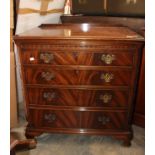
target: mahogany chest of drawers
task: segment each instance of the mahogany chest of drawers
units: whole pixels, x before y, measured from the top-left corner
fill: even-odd
[[[15,42],[18,48],[18,53],[20,58],[25,100],[26,102],[26,111],[28,124],[26,130],[26,137],[32,137],[37,136],[45,132],[52,133],[88,134],[105,135],[111,136],[116,138],[122,140],[124,145],[130,145],[130,141],[132,137],[132,131],[131,124],[132,112],[134,107],[133,102],[138,74],[139,62],[144,39],[136,33],[125,27],[105,27],[100,25],[82,24],[73,24],[51,25],[46,24],[14,37]]]

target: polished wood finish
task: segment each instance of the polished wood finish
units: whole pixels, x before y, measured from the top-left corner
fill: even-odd
[[[87,89],[81,90],[83,89],[66,89],[68,88],[63,89],[41,88],[36,88],[30,87],[26,89],[28,97],[29,103],[31,105],[48,105],[61,106],[65,106],[92,107],[98,107],[102,108],[107,107],[122,107],[127,108],[128,104],[126,103],[128,102],[129,90],[127,89],[123,90],[123,89],[118,90],[108,89],[99,89],[93,90]]]
[[[60,46],[63,45],[63,40],[64,42],[68,39],[70,39],[69,43],[70,41],[71,45],[74,41],[74,46],[76,47],[75,45],[80,43],[80,47],[87,45],[87,47],[90,46],[94,46],[80,41],[82,40],[86,41],[87,38],[90,41],[95,40],[96,41],[100,40],[101,42],[103,41],[111,41],[111,40],[116,41],[121,41],[127,40],[132,42],[133,41],[143,41],[143,37],[140,35],[131,30],[126,27],[122,27],[106,26],[103,29],[102,25],[94,24],[95,25],[91,24],[83,23],[85,24],[52,24],[54,25],[49,24],[41,25],[26,32],[22,33],[16,37],[20,36],[20,40],[24,39],[25,40],[36,39],[40,39],[35,41],[38,41],[42,39],[48,40],[49,38],[50,40],[54,44],[58,45],[61,44],[57,47],[62,47]],[[57,46],[52,46],[52,43],[50,47],[50,45],[48,46],[49,48],[54,47],[56,48]],[[92,43],[97,45],[95,41]],[[103,45],[108,43],[104,42],[103,44]],[[128,46],[128,48],[133,48],[129,46]],[[121,43],[119,46],[120,46],[121,49]],[[25,48],[29,48],[30,47],[25,47]],[[24,48],[23,44],[22,48]],[[28,45],[32,46],[31,44]],[[67,45],[64,45],[65,46],[67,47]]]
[[[20,57],[26,106],[28,125],[26,129],[26,136],[31,137],[38,136],[44,132],[59,133],[67,133],[107,135],[123,140],[124,145],[130,145],[130,141],[132,137],[131,122],[133,107],[133,102],[138,70],[139,69],[140,57],[144,39],[143,37],[125,27],[108,27],[101,25],[77,24],[51,25],[43,25],[30,31],[14,37],[16,43],[18,47],[18,52]]]
[[[60,68],[57,69],[56,67],[52,68],[52,67],[42,67],[37,68],[39,67],[30,66],[24,68],[24,72],[25,80],[27,84],[34,84],[57,85],[55,84],[62,85],[101,85],[106,86],[104,85],[126,86],[131,83],[133,83],[131,77],[131,73],[132,73],[131,69],[120,69],[116,68],[104,69],[97,71],[99,70],[89,70],[89,68],[86,70],[81,70],[79,69],[81,68],[69,70],[71,69],[66,69],[65,67],[60,69]]]
[[[81,111],[65,110],[61,110],[57,109],[56,111],[53,107],[54,110],[31,110],[33,109],[30,110],[32,114],[31,114],[29,118],[30,118],[29,123],[31,127],[38,128],[46,128],[61,129],[61,130],[69,128],[70,129],[81,129],[85,130],[90,129],[97,129],[108,130],[106,129],[120,130],[127,129],[128,124],[126,120],[127,118],[127,113],[123,111],[123,112],[118,111],[120,110],[103,111]],[[36,116],[38,120],[36,124],[35,119]]]
[[[133,120],[134,124],[138,125],[142,127],[145,127],[145,46],[142,51],[142,55],[141,59],[140,70],[138,83],[137,92],[135,103],[136,104],[134,113],[134,117]],[[143,29],[141,34],[144,36],[145,36],[145,29]]]
[[[127,113],[123,112],[110,111],[108,112],[101,111],[97,112],[93,112],[85,111],[87,112],[82,112],[82,122],[81,120],[82,124],[81,127],[85,129],[85,128],[88,129],[96,129],[109,130],[107,129],[112,130],[112,129],[115,130],[120,130],[127,129],[127,125],[128,126],[126,121],[127,117]]]
[[[145,36],[145,20],[144,18],[140,18],[134,17],[136,18],[127,17],[123,17],[99,16],[76,16],[78,15],[67,16],[63,15],[65,16],[61,16],[62,23],[66,23],[64,24],[71,23],[88,23],[88,22],[94,25],[95,24],[99,24],[112,26],[116,26],[120,25],[130,27],[128,28],[132,29],[143,36]],[[138,85],[136,93],[135,103],[136,107],[134,111],[133,123],[139,126],[144,127],[145,125],[145,47],[142,51],[142,54],[140,66],[140,71],[139,76]],[[112,62],[114,63],[116,60]],[[125,61],[127,61],[126,58]],[[120,62],[122,62],[121,60]]]
[[[136,18],[128,17],[119,17],[103,16],[80,16],[80,15],[67,16],[63,15],[65,16],[61,16],[61,19],[62,23],[90,23],[99,24],[99,23],[101,24],[117,26],[119,25],[126,26],[130,28],[139,33],[141,33],[141,28],[144,27],[145,27],[145,19],[143,18],[138,18],[134,17]]]
[[[134,123],[142,127],[145,127],[145,53],[143,49],[142,61],[141,63],[140,76],[138,84],[138,87],[136,101],[136,106],[134,114]]]
[[[25,64],[40,64],[44,65],[48,64],[55,65],[78,65],[97,66],[109,65],[120,66],[132,66],[133,62],[133,53],[131,53],[132,49],[128,49],[124,50],[123,48],[119,51],[115,52],[115,50],[105,49],[106,50],[88,51],[83,50],[77,51],[75,49],[75,51],[68,49],[65,52],[52,49],[51,49],[47,51],[43,50],[44,51],[36,50],[37,51],[31,50],[33,51],[27,50],[27,52],[22,52],[22,63]]]

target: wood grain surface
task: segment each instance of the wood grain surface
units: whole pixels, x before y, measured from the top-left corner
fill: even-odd
[[[37,136],[45,132],[58,133],[96,134],[107,135],[123,140],[124,144],[129,146],[132,137],[131,122],[134,107],[133,103],[140,61],[141,50],[143,46],[143,37],[127,28],[123,27],[105,27],[101,25],[95,26],[87,24],[78,24],[52,25],[46,24],[18,36],[14,37],[15,41],[18,46],[22,72],[24,91],[26,102],[26,108],[28,124],[26,131],[26,137],[32,137]]]

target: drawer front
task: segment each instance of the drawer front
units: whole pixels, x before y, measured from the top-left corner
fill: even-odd
[[[24,51],[26,52],[22,52],[22,63],[25,64],[42,64],[61,65],[78,65],[97,66],[110,66],[108,65],[115,66],[132,66],[133,64],[133,52],[115,52],[109,51],[101,52],[103,51],[97,52],[89,52],[85,51],[79,52],[72,52],[68,51],[64,52],[59,51],[55,52],[49,51],[45,52],[31,51]]]
[[[100,129],[111,130],[122,130],[127,129],[128,125],[127,113],[126,112],[118,111],[117,112],[113,110],[114,111],[95,111],[97,112],[91,111],[80,111],[60,110],[40,110],[32,109],[30,110],[29,121],[29,125],[30,125],[37,128],[61,128],[76,129],[80,128],[85,129]]]
[[[83,128],[90,129],[126,129],[128,126],[127,117],[127,113],[125,112],[113,112],[115,111],[109,112],[103,112],[105,111],[99,112],[91,112],[85,111],[87,112],[82,112],[82,123],[81,127]]]
[[[33,124],[34,127],[38,127],[61,128],[79,128],[80,124],[79,123],[80,116],[80,112],[76,111],[71,111],[55,110],[30,110],[30,114],[29,118],[32,125]],[[37,120],[34,119],[38,118],[37,119]]]
[[[46,84],[65,85],[118,85],[122,86],[121,85],[125,86],[130,84],[132,72],[129,70],[116,70],[118,71],[110,70],[111,69],[107,70],[98,71],[92,70],[60,70],[47,68],[43,69],[34,67],[27,67],[29,68],[25,68],[25,73],[26,83],[29,84]]]
[[[127,107],[128,105],[128,91],[126,90],[88,90],[68,89],[55,89],[43,88],[45,89],[37,88],[27,88],[27,92],[29,103],[30,104],[40,105],[59,106],[74,106],[93,107]]]

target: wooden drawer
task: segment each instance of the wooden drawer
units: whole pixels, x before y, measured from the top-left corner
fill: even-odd
[[[29,66],[31,67],[27,67],[24,69],[26,82],[28,84],[43,84],[66,85],[129,85],[131,82],[132,71],[127,69],[126,70],[116,69],[107,69],[96,71],[98,70],[69,70],[63,69],[65,70],[57,69],[51,69],[49,66],[47,69],[47,67],[43,69],[43,67],[41,68],[33,67]]]
[[[82,112],[82,123],[81,127],[83,128],[90,129],[127,129],[128,125],[127,118],[127,114],[126,112],[114,111],[110,111],[106,112],[106,111],[95,112],[85,111],[87,112]]]
[[[117,66],[132,66],[133,64],[133,52],[131,51],[126,52],[126,51],[118,52],[114,50],[112,51],[108,50],[108,51],[105,50],[97,52],[93,51],[90,52],[86,51],[77,52],[65,51],[67,52],[58,51],[38,52],[37,50],[35,51],[28,51],[22,52],[21,57],[22,55],[22,63],[25,64],[42,64],[61,65],[78,65],[97,66],[110,66],[108,65]]]
[[[29,104],[39,105],[60,106],[69,106],[96,107],[127,107],[128,105],[128,96],[129,98],[128,90],[91,90],[67,89],[58,89],[40,88],[27,88],[27,92],[28,96]]]
[[[127,118],[127,113],[124,111],[99,111],[81,111],[61,110],[47,110],[41,109],[43,110],[32,109],[30,111],[29,121],[31,125],[31,126],[41,128],[70,128],[74,129],[78,128],[85,129],[111,129],[120,130],[127,129],[128,125]]]
[[[30,112],[30,124],[33,124],[34,127],[39,127],[56,128],[79,128],[80,124],[78,123],[80,123],[79,118],[80,120],[80,112],[76,111],[62,110],[37,110],[31,109]]]

